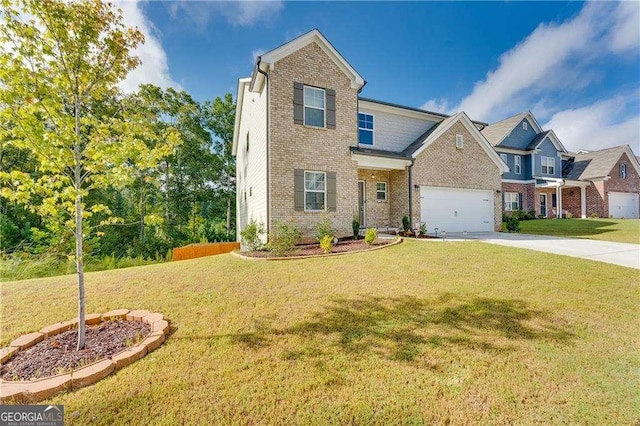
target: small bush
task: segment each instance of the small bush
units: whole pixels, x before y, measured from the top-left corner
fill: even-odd
[[[370,246],[374,243],[377,238],[377,229],[373,228],[370,228],[366,230],[365,237],[365,242]]]
[[[356,238],[358,237],[360,229],[360,223],[358,219],[354,218],[352,222],[352,225],[353,237]]]
[[[565,216],[567,219],[571,219],[573,218],[573,214],[569,212],[567,212]]]
[[[403,230],[406,232],[406,231],[410,230],[410,222],[408,216],[403,216],[402,221]]]
[[[599,217],[597,213],[595,212],[594,212],[590,214],[589,217],[590,218],[594,219]]]
[[[529,220],[530,219],[536,219],[537,215],[535,208],[528,211]]]
[[[316,224],[315,233],[315,237],[318,242],[321,242],[325,236],[333,236],[333,232],[331,222],[329,218],[325,214],[320,221]]]
[[[277,255],[282,255],[293,250],[300,239],[302,235],[301,233],[295,225],[291,223],[286,223],[279,221],[275,221],[271,231],[269,234],[269,241],[266,248]]]
[[[425,235],[427,234],[427,230],[426,223],[420,223],[420,226],[419,231],[420,235]]]
[[[507,217],[507,220],[505,221],[506,225],[506,228],[507,232],[520,232],[520,225],[519,221],[517,217]]]
[[[333,244],[333,236],[329,235],[325,235],[321,240],[320,242],[320,246],[325,254],[331,253],[332,252]]]
[[[249,250],[252,251],[258,250],[262,246],[262,242],[259,237],[265,232],[264,224],[262,222],[258,222],[253,218],[246,227],[240,233],[243,245],[246,245]]]

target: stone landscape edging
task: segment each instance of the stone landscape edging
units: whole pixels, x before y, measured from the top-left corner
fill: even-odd
[[[302,256],[291,256],[269,257],[255,257],[243,255],[242,252],[234,251],[229,253],[234,256],[242,259],[258,261],[290,260],[297,260],[313,258],[317,258],[337,256],[353,254],[367,252],[387,248],[399,244],[403,242],[403,238],[400,237],[390,243],[374,247],[361,250],[333,253],[321,254]]]
[[[162,313],[154,313],[144,310],[117,309],[101,314],[88,314],[85,318],[85,324],[94,325],[106,321],[121,319],[129,321],[141,321],[150,325],[151,329],[149,334],[140,342],[109,357],[81,367],[71,372],[28,381],[9,381],[0,379],[0,404],[15,403],[35,403],[54,396],[63,391],[73,391],[91,385],[134,362],[156,349],[164,342],[169,331],[169,325]],[[44,327],[38,332],[31,333],[21,336],[10,343],[8,347],[0,349],[0,363],[3,364],[18,352],[29,348],[49,337],[59,334],[77,327],[78,318],[54,324]]]

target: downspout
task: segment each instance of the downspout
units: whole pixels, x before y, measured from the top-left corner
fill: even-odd
[[[411,163],[408,167],[408,190],[409,216],[409,221],[410,227],[412,226],[413,222],[412,209],[413,203],[413,199],[412,192],[413,194],[412,181],[412,167],[414,163],[413,158]]]
[[[267,210],[266,215],[266,233],[269,234],[270,230],[270,213],[271,209],[270,200],[270,161],[269,140],[270,134],[269,103],[269,74],[261,70],[260,65],[261,61],[261,57],[259,56],[256,64],[257,70],[259,73],[265,76],[266,100],[266,151],[266,163],[267,167],[266,184],[267,188],[266,195]]]

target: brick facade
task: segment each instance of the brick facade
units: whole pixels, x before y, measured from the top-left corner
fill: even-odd
[[[502,226],[502,197],[498,192],[501,188],[501,174],[497,166],[467,129],[461,122],[457,122],[418,155],[412,168],[412,185],[458,188],[491,190],[494,195],[494,228],[497,232]],[[413,222],[419,222],[421,210],[420,201],[420,192],[413,187]],[[464,149],[456,149],[456,134],[462,134],[464,138]]]
[[[391,193],[390,186],[390,172],[386,171],[366,169],[358,169],[358,180],[365,182],[365,213],[365,223],[360,225],[362,226],[379,228],[393,226],[390,223],[390,200],[397,195]],[[376,183],[384,181],[387,185],[387,201],[382,201],[377,199]]]
[[[519,208],[526,212],[527,212],[533,209],[539,212],[539,207],[536,203],[536,194],[535,183],[529,183],[525,184],[521,183],[503,182],[502,185],[502,193],[510,192],[522,194],[522,204]]]
[[[313,234],[316,225],[325,214],[331,221],[337,236],[350,235],[353,214],[357,207],[357,185],[358,175],[356,162],[351,160],[349,147],[357,145],[357,90],[351,87],[351,81],[322,50],[314,41],[276,62],[269,75],[270,153],[269,163],[270,171],[270,221],[293,221],[305,235]],[[307,85],[335,90],[336,108],[336,129],[317,128],[294,124],[293,91],[294,81]],[[294,210],[294,169],[336,172],[336,212],[306,212]]]

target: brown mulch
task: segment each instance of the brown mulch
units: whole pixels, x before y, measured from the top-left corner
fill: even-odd
[[[387,245],[395,241],[394,240],[388,239],[378,239],[370,246],[363,241],[365,240],[347,241],[339,242],[333,246],[332,253],[340,253],[356,251],[369,249],[373,247],[377,247]],[[317,243],[313,244],[297,246],[292,252],[283,254],[282,257],[300,257],[325,254]],[[263,258],[276,257],[280,257],[268,251],[260,250],[262,251],[246,252],[241,254],[251,257]]]
[[[94,326],[87,326],[85,349],[77,352],[77,330],[72,330],[50,337],[28,349],[24,351],[20,351],[0,368],[0,376],[5,380],[28,380],[51,376],[72,371],[72,370],[109,357],[118,353],[145,338],[150,332],[150,325],[140,321],[133,321],[118,320],[114,321],[106,321]]]

